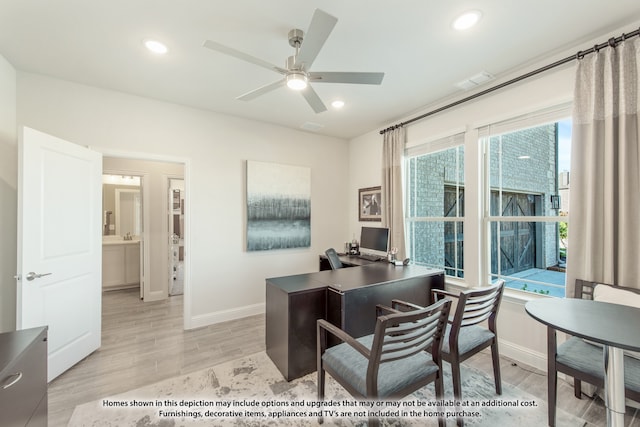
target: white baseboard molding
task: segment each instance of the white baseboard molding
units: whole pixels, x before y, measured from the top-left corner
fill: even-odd
[[[154,291],[146,292],[144,295],[144,301],[146,302],[159,301],[165,299],[167,299],[167,294],[165,290],[161,290],[159,291]]]
[[[546,353],[541,353],[513,343],[499,339],[499,351],[501,356],[508,357],[516,361],[541,370],[545,372],[547,371],[547,357]]]
[[[235,320],[254,315],[263,314],[266,312],[266,306],[264,302],[257,304],[205,314],[201,315],[192,316],[189,324],[186,329],[193,329],[227,321]]]

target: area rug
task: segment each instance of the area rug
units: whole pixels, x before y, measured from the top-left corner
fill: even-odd
[[[324,411],[324,426],[365,427],[367,418],[367,404],[381,418],[383,426],[437,426],[437,411],[442,411],[447,418],[447,425],[455,425],[455,403],[452,397],[449,365],[445,363],[445,398],[439,402],[435,401],[433,384],[398,402],[357,402],[327,374],[325,406],[322,410],[318,408],[316,398],[316,373],[287,383],[266,353],[262,352],[233,361],[77,406],[68,425],[74,427],[173,427],[197,425],[212,426],[319,426],[317,416]],[[463,399],[458,409],[464,411],[466,426],[501,426],[536,427],[547,425],[546,403],[517,388],[504,384],[502,396],[496,396],[492,377],[465,366],[462,372]],[[585,422],[558,409],[557,426],[583,426]]]

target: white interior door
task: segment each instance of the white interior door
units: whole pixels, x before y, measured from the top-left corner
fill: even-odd
[[[95,350],[100,346],[101,326],[101,194],[102,154],[29,128],[24,128],[19,151],[18,231],[17,329],[48,325],[48,381],[56,377]]]

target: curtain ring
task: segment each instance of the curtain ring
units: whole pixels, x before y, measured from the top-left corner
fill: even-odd
[[[613,48],[617,47],[616,46],[616,39],[613,37],[608,40],[608,42],[609,46]]]
[[[593,49],[595,53],[598,53],[599,52],[599,48],[597,43],[596,45],[594,45]]]
[[[578,51],[576,54],[576,55],[575,59],[577,60],[581,60],[584,56],[583,57],[582,51]]]

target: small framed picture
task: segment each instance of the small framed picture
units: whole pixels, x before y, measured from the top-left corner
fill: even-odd
[[[381,205],[381,186],[373,187],[359,189],[359,221],[381,221],[382,206]]]

